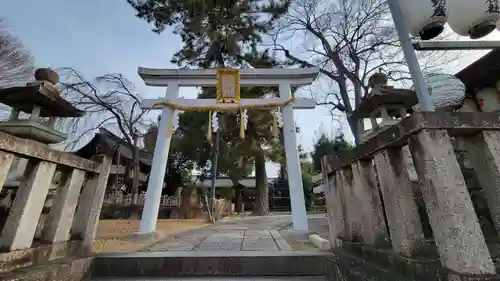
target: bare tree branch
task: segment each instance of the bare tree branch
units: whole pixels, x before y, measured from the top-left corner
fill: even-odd
[[[368,80],[370,76],[380,69],[384,69],[392,81],[403,84],[411,79],[408,72],[390,12],[385,0],[355,0],[351,1],[337,0],[294,0],[287,16],[283,18],[272,36],[272,47],[283,56],[287,64],[294,64],[303,67],[318,67],[323,76],[335,82],[335,89],[328,89],[326,93],[315,94],[319,104],[331,106],[332,112],[338,110],[349,115],[361,102],[362,98],[368,90]],[[455,56],[436,52],[425,52],[419,57],[423,71],[438,70],[461,55],[454,52]],[[350,121],[351,128],[356,139],[363,130],[362,122]]]
[[[86,80],[82,74],[71,68],[60,68],[61,78],[61,95],[77,107],[87,112],[86,116],[62,121],[58,126],[64,128],[72,138],[66,144],[66,149],[73,149],[84,141],[88,141],[98,129],[105,128],[121,137],[129,146],[132,151],[132,162],[128,166],[131,172],[127,173],[133,195],[138,193],[140,169],[139,155],[141,143],[153,121],[146,117],[146,111],[140,110],[141,98],[139,93],[134,90],[134,85],[121,74],[107,74],[96,78],[92,81]]]
[[[0,87],[9,87],[19,83],[25,82],[29,80],[33,77],[34,70],[33,59],[30,53],[25,49],[18,39],[7,31],[5,23],[0,17]]]

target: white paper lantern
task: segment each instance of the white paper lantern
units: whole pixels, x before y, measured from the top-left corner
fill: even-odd
[[[462,105],[458,111],[461,112],[479,112],[478,106],[476,101],[472,99],[465,99]]]
[[[427,40],[432,39],[439,35],[444,30],[444,26],[447,20],[447,0],[399,0],[401,9],[403,13],[404,19],[409,32],[413,36],[419,37],[423,40]]]
[[[499,112],[500,110],[500,104],[499,97],[500,99],[500,94],[498,90],[492,87],[490,88],[486,88],[482,89],[476,93],[476,100],[482,112]]]
[[[448,24],[454,32],[462,36],[468,36],[472,39],[482,38],[490,33],[496,28],[496,24],[500,17],[499,0],[448,0]]]
[[[461,105],[465,97],[466,93],[466,87],[463,82],[454,76],[449,74],[432,73],[424,75],[424,79],[428,87],[429,93],[436,110],[452,110],[456,108]],[[415,111],[419,111],[419,106],[418,104],[413,107]]]

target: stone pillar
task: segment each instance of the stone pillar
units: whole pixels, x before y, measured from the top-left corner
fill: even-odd
[[[334,194],[336,201],[335,211],[338,223],[337,224],[338,231],[338,235],[344,238],[350,238],[350,233],[348,225],[346,203],[344,193],[344,183],[343,179],[342,170],[338,170],[335,175],[335,183],[334,188],[335,186]]]
[[[336,171],[330,178],[326,172],[325,165],[323,165],[324,193],[325,191],[325,202],[327,211],[329,230],[329,238],[332,248],[340,246],[337,239],[344,236],[344,222],[340,192],[342,183],[340,179],[340,172]]]
[[[401,148],[388,148],[376,153],[374,159],[379,180],[389,228],[391,243],[394,250],[405,255],[410,255],[425,243],[421,222],[408,174],[405,168],[406,161]]]
[[[353,177],[354,181],[354,193],[361,204],[356,206],[358,210],[362,215],[362,236],[364,240],[364,243],[374,245],[378,242],[388,240],[385,223],[383,215],[382,206],[379,194],[377,183],[375,176],[375,169],[372,161],[360,160],[352,164]]]
[[[294,118],[293,103],[285,105],[282,109],[283,121],[283,130],[284,146],[286,157],[286,163],[290,195],[290,200],[292,212],[293,230],[308,231],[308,224],[304,193],[302,181],[302,175],[299,157],[298,146],[296,136],[296,128]],[[279,84],[279,95],[283,98],[292,98],[290,84]]]
[[[99,173],[91,175],[87,180],[84,185],[78,201],[77,209],[73,223],[72,234],[82,240],[86,249],[90,249],[96,233],[103,201],[111,168],[112,160],[111,156],[105,156],[102,161]]]
[[[11,169],[12,164],[14,159],[14,155],[10,153],[4,151],[0,151],[0,193],[1,191],[3,186]]]
[[[21,249],[30,248],[35,235],[36,230],[50,186],[57,164],[35,160],[31,160],[27,167],[23,181],[19,187],[3,230],[0,240],[0,247],[5,247],[12,251]]]
[[[9,115],[8,121],[14,121],[18,119],[20,114],[20,110],[16,108],[12,108]]]
[[[66,172],[63,178],[63,184],[58,185],[57,195],[51,208],[42,232],[42,239],[47,242],[52,243],[64,242],[68,240],[73,219],[85,175],[84,171],[75,169]]]
[[[330,180],[325,170],[323,170],[323,186],[327,216],[327,220],[329,229],[329,240],[332,248],[337,246],[336,240],[337,236],[336,221],[336,216],[334,210],[335,200],[333,196],[333,191],[334,187],[332,186],[334,182],[330,183]]]
[[[38,120],[38,119],[40,116],[41,111],[41,107],[36,105],[33,108],[33,109],[31,113],[30,119],[34,121]]]
[[[161,196],[167,164],[171,137],[167,134],[173,120],[174,109],[167,106],[162,109],[161,117],[155,148],[148,184],[143,211],[140,224],[140,233],[146,234],[149,233],[153,233],[156,229],[157,218],[160,206]],[[179,85],[171,83],[167,86],[166,99],[168,100],[178,97]]]
[[[446,130],[423,130],[410,138],[409,143],[418,176],[422,185],[422,193],[426,206],[436,245],[438,249],[443,266],[450,269],[461,273],[478,274],[490,274],[496,272],[492,261],[475,212],[449,137]]]
[[[479,184],[483,190],[486,201],[491,214],[492,219],[496,229],[500,234],[500,150],[500,131],[483,131],[476,135],[468,137],[462,137],[458,139],[464,142],[467,150],[467,154],[471,164],[476,174]]]
[[[359,207],[362,202],[356,196],[354,189],[354,185],[353,172],[350,166],[341,169],[342,181],[342,201],[345,223],[345,230],[346,239],[355,240],[362,238],[362,213]]]

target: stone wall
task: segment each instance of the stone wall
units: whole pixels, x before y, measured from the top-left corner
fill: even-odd
[[[333,246],[338,247],[341,239],[379,247],[387,241],[394,252],[402,256],[415,257],[431,248],[435,249],[443,268],[458,274],[480,275],[496,273],[486,238],[485,225],[477,211],[487,209],[495,237],[500,227],[500,192],[498,188],[500,184],[500,117],[497,113],[463,113],[437,112],[433,113],[416,113],[348,152],[340,155],[328,156],[323,159],[324,180],[327,186],[325,193],[330,229],[330,239]],[[480,204],[480,197],[485,198],[486,204]]]
[[[77,157],[72,154],[54,150],[45,145],[35,141],[19,138],[0,132],[0,193],[3,194],[0,210],[0,280],[52,280],[56,277],[66,280],[78,280],[85,278],[90,264],[90,259],[86,258],[90,252],[95,236],[111,164],[111,157],[105,156],[100,163]],[[15,190],[4,187],[15,158],[27,159],[26,167]],[[50,261],[51,266],[38,267]],[[27,268],[32,266],[38,266],[31,271]]]

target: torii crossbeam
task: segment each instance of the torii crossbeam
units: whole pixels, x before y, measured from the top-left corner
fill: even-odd
[[[240,69],[240,86],[279,86],[279,98],[265,99],[241,99],[240,103],[230,103],[220,104],[214,99],[184,99],[178,97],[179,87],[186,86],[195,86],[199,87],[216,86],[216,69],[152,69],[139,67],[138,72],[140,76],[148,86],[167,87],[165,99],[145,99],[141,105],[142,109],[162,109],[161,117],[153,160],[147,190],[144,208],[140,226],[140,233],[151,233],[155,231],[168,156],[170,141],[168,131],[172,122],[173,113],[183,107],[211,107],[216,106],[225,110],[237,109],[246,106],[276,104],[285,104],[282,109],[286,162],[289,186],[293,225],[295,230],[308,230],[307,216],[303,191],[301,170],[297,143],[293,109],[314,109],[316,104],[313,99],[299,98],[289,103],[285,101],[292,99],[291,86],[297,86],[310,85],[318,75],[320,69],[314,68],[282,69]]]

